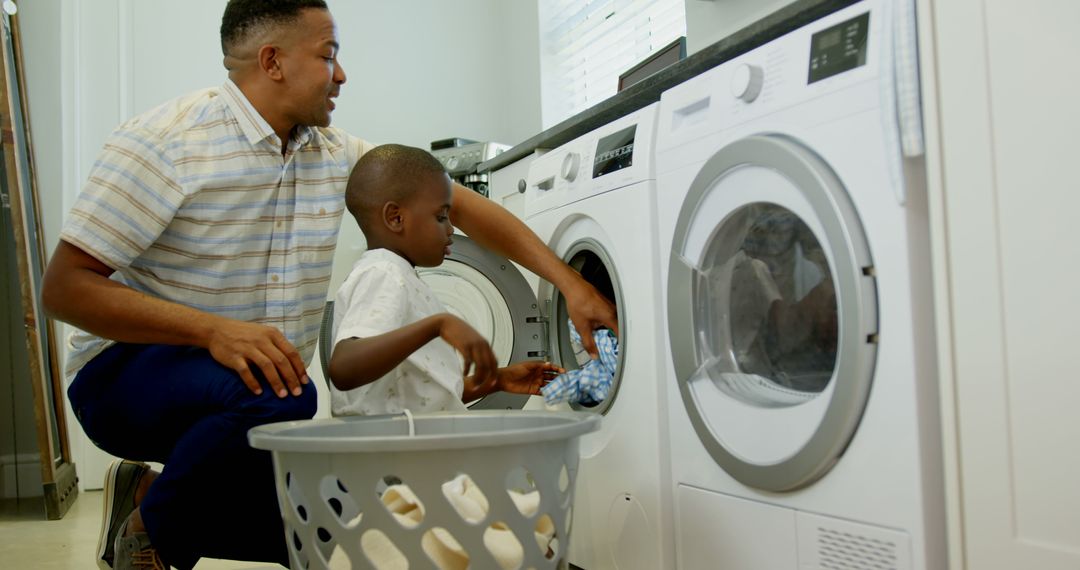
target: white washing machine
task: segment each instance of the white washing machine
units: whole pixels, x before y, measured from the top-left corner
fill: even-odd
[[[929,248],[912,3],[868,0],[853,4],[723,64],[662,94],[657,145],[658,220],[668,341],[669,425],[678,568],[785,569],[832,568],[935,569],[947,567]]]
[[[660,308],[655,208],[655,172],[652,162],[658,104],[637,111],[536,158],[530,167],[525,196],[525,221],[551,249],[617,305],[620,330],[618,367],[609,398],[592,408],[574,408],[604,414],[600,430],[581,439],[582,459],[576,481],[568,562],[585,570],[654,570],[672,567],[673,560],[667,456],[662,386],[658,378],[663,337]],[[566,305],[560,293],[543,280],[537,288],[541,312],[548,325],[547,358],[569,369],[578,368],[570,342]]]

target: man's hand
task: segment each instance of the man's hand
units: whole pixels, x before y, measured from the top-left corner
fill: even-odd
[[[252,363],[260,369],[270,386],[279,397],[285,397],[290,391],[296,396],[302,392],[299,384],[308,382],[304,364],[297,351],[278,330],[267,326],[222,318],[187,306],[142,293],[109,278],[115,270],[77,246],[61,240],[46,270],[42,287],[42,302],[50,317],[65,321],[83,330],[118,342],[194,346],[206,348],[217,362],[237,372],[247,387],[256,394],[263,392],[250,367]]]
[[[565,373],[564,369],[549,362],[537,361],[523,361],[498,369],[495,380],[496,388],[502,391],[519,394],[539,395],[542,387],[556,376]]]
[[[211,334],[207,348],[216,361],[238,373],[246,386],[256,395],[262,394],[262,388],[252,372],[251,363],[259,369],[276,395],[284,399],[289,393],[298,397],[302,392],[300,385],[309,383],[303,361],[296,349],[278,329],[260,324],[224,319],[216,324]]]
[[[442,316],[439,328],[439,336],[457,350],[464,358],[463,376],[469,376],[470,369],[474,368],[474,380],[476,384],[482,385],[491,380],[497,369],[497,360],[489,343],[481,334],[460,318],[447,313]]]
[[[598,328],[605,327],[611,329],[618,337],[619,333],[616,306],[589,283],[581,279],[577,287],[571,290],[562,292],[567,302],[568,313],[580,336],[583,347],[593,359],[599,358],[599,352],[593,337],[592,331]]]

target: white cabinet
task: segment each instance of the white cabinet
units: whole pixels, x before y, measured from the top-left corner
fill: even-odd
[[[511,163],[491,172],[489,179],[489,198],[502,206],[519,219],[524,219],[524,199],[525,195],[521,190],[527,178],[529,167],[535,158],[546,153],[547,149],[536,149],[531,153]],[[527,269],[515,263],[515,265],[524,277],[535,293],[538,287],[539,277]]]
[[[520,219],[524,219],[524,195],[523,191],[530,164],[536,157],[543,154],[547,151],[538,149],[516,161],[491,172],[489,180],[489,193],[490,199],[498,203]]]
[[[1080,74],[1076,63],[1080,55],[1080,3],[1070,0],[1015,2],[1008,0],[919,0],[934,247],[935,282],[950,516],[951,568],[981,570],[1028,568],[1051,570],[1080,568],[1080,397],[1076,368],[1079,334],[1080,241],[1075,230],[1080,209],[1080,141]]]

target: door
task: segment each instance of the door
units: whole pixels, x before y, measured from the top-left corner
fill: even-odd
[[[1080,57],[1080,3],[1068,0],[1040,2],[1038,8],[1000,0],[962,0],[946,2],[923,2],[926,33],[937,45],[923,61],[937,67],[937,73],[924,72],[937,84],[926,87],[929,128],[941,144],[928,153],[933,238],[936,242],[934,268],[941,368],[946,469],[949,486],[951,568],[974,570],[1067,570],[1080,569],[1080,458],[1080,417],[1075,406],[1080,397],[1075,358],[1080,305],[1075,299],[1080,275],[1080,251],[1074,238],[1080,199],[1075,168],[1080,128],[1080,76],[1073,70],[1062,74],[1060,64]]]
[[[543,341],[542,326],[536,297],[524,277],[511,262],[481,247],[464,235],[454,234],[451,252],[440,266],[431,268],[418,268],[417,273],[433,290],[448,311],[471,325],[490,342],[500,367],[510,363],[539,357]],[[468,405],[474,409],[520,409],[528,399],[527,395],[497,392]]]
[[[758,135],[727,144],[706,162],[692,183],[677,222],[671,250],[667,303],[669,336],[680,396],[698,436],[712,457],[728,473],[746,485],[770,491],[789,491],[809,484],[823,476],[840,457],[857,428],[871,387],[876,351],[876,290],[867,242],[851,201],[837,176],[822,159],[795,140],[777,135]]]
[[[611,255],[599,239],[600,234],[591,230],[596,221],[586,218],[581,218],[565,229],[559,242],[569,243],[561,254],[565,262],[616,306],[616,312],[620,327],[620,334],[615,361],[615,371],[605,398],[599,401],[592,401],[570,404],[574,410],[595,412],[604,415],[611,409],[617,398],[622,381],[629,323],[625,316],[621,282]],[[591,359],[581,346],[572,340],[571,323],[565,298],[557,289],[545,287],[544,291],[551,291],[547,303],[549,360],[569,371],[579,369]],[[596,334],[607,334],[606,329]]]

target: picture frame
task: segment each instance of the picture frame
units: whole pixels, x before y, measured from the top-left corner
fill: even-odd
[[[618,93],[627,88],[681,60],[686,59],[686,36],[682,36],[654,52],[650,56],[618,76]]]

